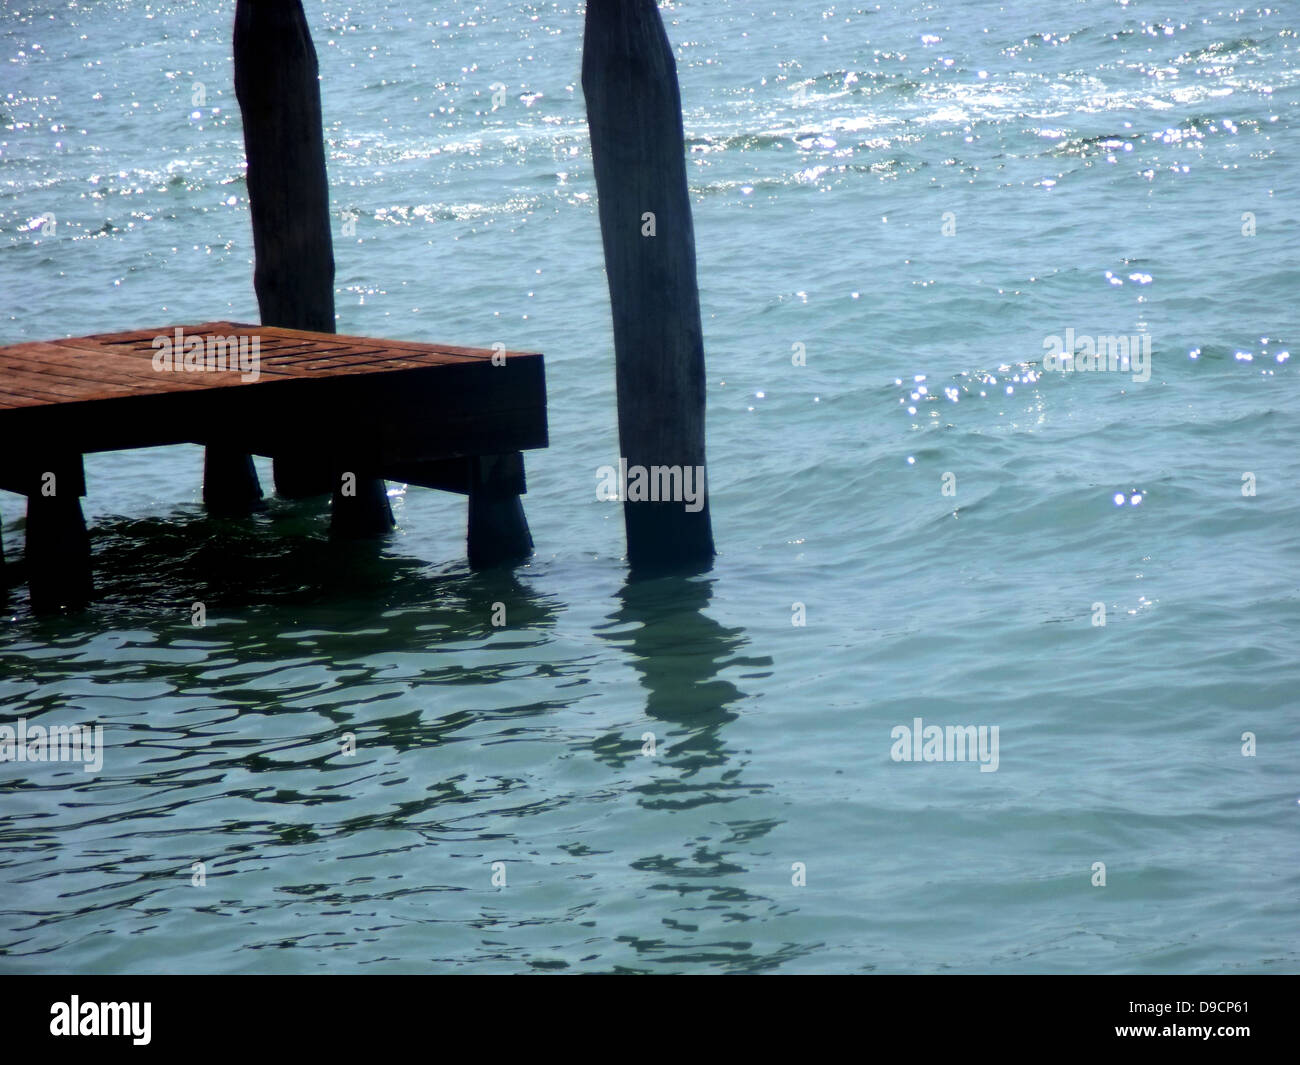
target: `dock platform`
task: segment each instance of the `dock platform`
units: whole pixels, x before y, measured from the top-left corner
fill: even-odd
[[[85,492],[83,454],[185,443],[205,445],[204,499],[210,509],[227,515],[249,511],[262,496],[250,455],[273,458],[277,492],[292,497],[333,494],[332,532],[343,536],[379,533],[393,524],[383,482],[388,479],[469,496],[468,554],[471,565],[488,566],[526,556],[532,545],[519,497],[526,491],[522,452],[548,446],[543,358],[536,353],[457,347],[285,329],[221,321],[146,329],[0,347],[0,489],[27,496],[27,570],[34,608],[84,605],[92,593],[89,544],[79,503]],[[0,588],[4,582],[3,547],[0,543]]]

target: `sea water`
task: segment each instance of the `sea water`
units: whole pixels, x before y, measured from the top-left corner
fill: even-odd
[[[0,971],[1295,972],[1300,965],[1300,670],[1296,664],[1300,423],[1290,347],[1298,343],[1296,11],[1205,2],[671,3],[661,8],[680,74],[707,356],[709,488],[719,559],[707,576],[628,582],[620,505],[598,491],[601,467],[619,467],[611,327],[581,83],[582,5],[307,1],[321,76],[340,332],[545,352],[551,447],[526,455],[534,559],[518,570],[471,573],[464,562],[464,498],[390,484],[397,531],[380,545],[330,546],[326,503],[275,500],[247,522],[205,517],[197,446],[87,457],[87,498],[99,597],[84,614],[33,618],[21,586],[5,602],[0,640],[0,723],[104,729],[101,770],[76,760],[0,760]],[[231,2],[5,2],[0,28],[0,343],[211,320],[257,321],[241,123],[231,81]],[[23,500],[0,493],[6,551],[22,558]],[[1075,366],[1048,357],[1069,329]]]

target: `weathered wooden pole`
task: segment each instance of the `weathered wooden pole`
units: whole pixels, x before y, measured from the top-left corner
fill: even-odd
[[[334,479],[335,484],[332,495],[330,536],[337,539],[361,539],[382,535],[392,528],[394,522],[384,479],[349,471],[340,471]]]
[[[324,332],[334,332],[334,271],[317,59],[300,0],[238,0],[233,34],[234,82],[243,120],[247,165],[247,185],[256,259],[254,282],[263,324]]]
[[[262,498],[261,488],[251,456],[235,447],[210,442],[205,449],[205,458],[203,488],[203,501],[209,512],[222,516],[243,516],[257,506]]]
[[[687,186],[683,126],[675,60],[655,0],[587,0],[582,72],[613,321],[620,448],[630,475],[623,498],[628,557],[632,568],[694,568],[708,565],[715,553],[705,483],[705,373],[692,217]],[[664,469],[696,478],[702,496],[689,504],[679,500],[646,499],[646,482],[632,486],[639,468],[652,483],[665,484]]]
[[[85,493],[84,472],[80,453],[49,456],[42,471],[31,471],[27,484],[26,551],[31,607],[36,613],[49,613],[65,607],[77,609],[86,605],[94,595],[90,543],[79,500]]]
[[[254,283],[263,325],[334,333],[334,270],[317,58],[300,0],[237,0],[233,41],[235,90],[242,114],[247,162],[247,185],[255,253]],[[283,455],[274,458],[276,492],[293,499],[340,490],[333,470],[309,456]],[[382,482],[359,485],[348,505],[382,507],[372,520],[355,521],[355,513],[340,524],[351,529],[393,525]],[[228,460],[216,467],[229,473],[237,464]]]
[[[468,515],[467,550],[469,566],[476,569],[520,561],[530,555],[534,545],[524,513],[520,494],[524,487],[524,470],[522,456],[517,452],[509,455],[479,457],[468,460]]]

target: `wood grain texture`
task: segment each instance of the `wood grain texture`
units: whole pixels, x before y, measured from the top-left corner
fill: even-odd
[[[300,0],[237,0],[234,30],[234,81],[243,122],[247,165],[247,185],[255,251],[254,281],[262,324],[326,332],[334,331],[334,268],[317,58]],[[274,479],[278,493],[292,499],[330,491],[329,473],[313,463],[279,455],[274,462]]]
[[[693,226],[686,178],[684,142],[676,64],[655,0],[591,0],[587,4],[582,71],[613,320],[620,447],[629,466],[705,467],[705,376]],[[628,557],[632,567],[707,565],[714,552],[707,496],[701,510],[689,513],[680,502],[624,502]],[[654,236],[643,234],[647,214],[653,214]]]
[[[342,336],[224,322],[180,326],[182,337],[209,337],[242,336],[259,339],[258,379],[245,381],[239,372],[158,370],[153,367],[154,337],[175,337],[176,325],[0,348],[0,488],[8,488],[53,452],[85,453],[187,442],[242,448],[251,454],[298,457],[326,470],[362,464],[368,470],[467,456],[495,455],[547,446],[544,368],[540,353],[506,352],[502,365],[492,365],[492,350]]]
[[[255,251],[255,287],[263,323],[326,332],[334,330],[334,270],[317,58],[300,0],[241,0],[236,4],[233,37],[234,83],[242,117],[247,161],[247,185]]]

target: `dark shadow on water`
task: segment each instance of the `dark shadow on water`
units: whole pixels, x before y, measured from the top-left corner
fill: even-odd
[[[0,679],[27,687],[20,699],[24,715],[35,719],[67,705],[69,687],[91,678],[125,680],[131,688],[102,687],[113,702],[105,713],[117,744],[144,744],[154,757],[134,782],[139,786],[202,791],[212,773],[231,771],[284,774],[305,771],[347,776],[383,749],[396,752],[444,744],[484,715],[541,716],[566,703],[548,686],[520,698],[519,670],[539,668],[561,603],[533,588],[526,567],[471,571],[460,560],[437,566],[395,552],[393,541],[330,542],[326,509],[309,506],[281,507],[244,521],[220,521],[190,507],[147,519],[100,517],[91,530],[98,598],[85,612],[36,618],[27,611],[25,587],[13,590],[9,607],[16,619],[0,635]],[[300,732],[279,739],[272,759],[261,729],[237,722],[239,716],[303,715]],[[499,702],[479,698],[479,710],[458,709],[452,694],[463,685],[488,686],[500,683]],[[354,729],[366,754],[353,762],[337,757],[340,729]],[[280,685],[277,674],[310,666],[303,680]],[[383,810],[373,821],[398,824],[411,813]],[[196,769],[195,742],[211,740],[212,751]],[[192,624],[195,603],[204,604],[204,625]],[[492,625],[497,603],[505,610],[505,627]],[[282,801],[296,807],[306,800],[292,790]],[[397,687],[407,696],[384,712]],[[474,648],[490,646],[494,654],[474,655]],[[422,705],[411,709],[411,691]]]
[[[722,736],[724,726],[738,716],[733,707],[746,697],[746,693],[719,675],[724,668],[736,666],[771,666],[771,658],[746,658],[741,654],[749,642],[743,629],[723,626],[706,612],[712,598],[714,577],[678,575],[628,581],[617,595],[619,605],[596,634],[626,650],[646,692],[646,716],[670,727],[655,737],[661,755],[679,769],[684,780],[707,768],[724,766],[728,759]],[[630,752],[625,742],[612,749],[596,752],[617,765],[642,755],[640,745]]]
[[[597,634],[626,651],[646,693],[647,730],[656,733],[657,765],[638,773],[644,782],[632,785],[640,807],[666,817],[708,805],[710,830],[701,835],[699,818],[686,819],[678,849],[642,855],[628,863],[637,878],[662,899],[663,930],[657,935],[619,937],[643,960],[633,972],[697,971],[764,972],[799,963],[821,948],[819,943],[787,943],[767,950],[740,934],[715,940],[695,936],[703,915],[712,911],[740,930],[746,922],[789,911],[778,890],[790,873],[765,856],[762,840],[784,822],[772,812],[772,785],[744,779],[754,771],[745,755],[726,744],[726,727],[737,719],[748,693],[720,675],[725,669],[766,670],[774,664],[769,657],[745,655],[749,640],[743,628],[724,626],[707,613],[717,578],[699,575],[644,578],[639,575],[619,590],[617,607]],[[645,763],[642,747],[620,731],[592,745],[597,757],[633,772]],[[733,814],[726,807],[739,802]]]
[[[398,553],[391,539],[336,541],[328,537],[328,504],[275,502],[249,519],[218,519],[193,506],[141,519],[99,516],[90,530],[97,597],[85,611],[45,618],[30,615],[25,585],[11,588],[6,606],[16,621],[5,638],[32,637],[44,643],[80,640],[106,631],[139,628],[153,633],[159,645],[236,642],[228,623],[240,624],[239,655],[251,661],[293,657],[300,653],[293,631],[311,629],[320,650],[357,654],[359,632],[369,632],[369,651],[416,652],[440,642],[485,639],[493,633],[494,604],[501,604],[509,629],[535,631],[552,627],[560,604],[532,588],[527,567],[470,571],[463,561],[464,542],[448,544],[444,562],[435,563]],[[12,533],[6,540],[11,559],[22,552]],[[202,604],[205,625],[193,625],[195,604]],[[10,567],[11,584],[24,577],[21,564]]]
[[[459,561],[462,544],[448,544],[441,566],[398,553],[392,542],[331,543],[323,506],[274,506],[250,520],[222,522],[190,507],[151,519],[97,518],[92,533],[99,598],[84,614],[37,620],[25,614],[25,588],[11,595],[10,608],[19,618],[0,644],[0,676],[27,684],[23,711],[34,718],[61,708],[67,681],[116,676],[126,659],[129,682],[143,688],[116,695],[113,743],[141,748],[131,818],[159,818],[151,797],[166,793],[169,812],[209,796],[213,781],[235,773],[243,783],[230,796],[259,804],[265,813],[222,828],[230,842],[211,844],[222,863],[268,862],[279,849],[382,831],[408,849],[411,832],[436,842],[467,834],[466,814],[507,802],[512,783],[504,779],[432,781],[417,802],[376,802],[362,813],[332,814],[329,807],[350,797],[352,777],[401,773],[380,763],[394,753],[457,742],[483,715],[546,716],[585,689],[519,685],[519,664],[556,667],[546,643],[564,604],[535,590],[527,567],[471,572]],[[782,823],[770,785],[745,780],[757,771],[725,738],[748,696],[730,676],[771,668],[770,658],[745,655],[750,640],[742,628],[723,625],[709,614],[717,577],[673,576],[628,581],[595,636],[626,653],[645,695],[645,723],[629,742],[627,723],[588,746],[592,754],[628,777],[627,790],[641,809],[667,819],[706,806],[705,816],[681,819],[681,840],[655,853],[638,852],[634,828],[622,845],[632,885],[644,885],[665,926],[614,936],[636,954],[635,971],[766,971],[802,963],[820,944],[758,944],[740,932],[745,923],[790,910],[778,887],[788,872],[769,869],[765,838]],[[366,702],[382,701],[392,655],[432,650],[447,653],[402,664],[401,684],[424,684],[418,708],[405,701],[387,712],[356,703],[359,691],[375,682]],[[276,686],[275,672],[306,660],[336,675],[339,696],[310,676],[297,688]],[[457,710],[441,694],[505,680],[501,701]],[[240,715],[303,713],[304,727],[282,730],[272,744]],[[174,869],[144,873],[122,905],[138,905],[173,883]],[[121,801],[101,811],[91,797],[79,797],[89,816],[123,831]],[[164,720],[149,716],[158,697],[149,680],[173,690],[183,699]],[[694,934],[704,912],[711,911],[738,934]],[[361,753],[355,763],[337,755],[342,728],[355,732]],[[520,648],[516,655],[466,656],[465,649],[488,639],[493,649]],[[648,766],[640,755],[642,730],[656,733],[658,758]],[[586,682],[590,655],[565,664]],[[506,632],[491,624],[496,602],[506,608]],[[193,603],[205,604],[206,627],[191,624]],[[356,904],[373,912],[377,904],[360,888]],[[60,649],[55,656],[27,653],[33,644]],[[491,820],[495,834],[513,825]],[[180,849],[171,865],[187,867]],[[105,877],[119,871],[106,859]]]
[[[717,675],[722,665],[747,643],[742,630],[722,626],[705,612],[712,597],[712,578],[686,576],[665,576],[652,579],[635,579],[624,586],[618,594],[618,607],[609,617],[610,624],[598,633],[626,651],[646,690],[646,714],[650,718],[690,730],[689,738],[679,739],[673,748],[678,755],[692,758],[695,768],[724,762],[720,738],[720,728],[737,715],[729,708],[746,694]]]

